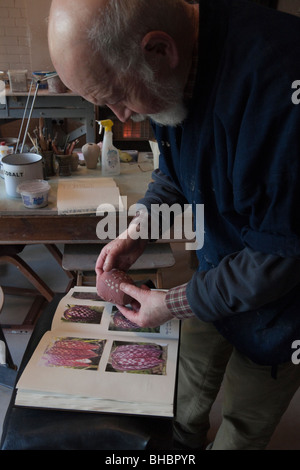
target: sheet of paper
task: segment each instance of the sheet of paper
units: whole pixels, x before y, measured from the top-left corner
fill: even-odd
[[[58,185],[57,200],[58,214],[65,214],[88,213],[95,213],[99,212],[99,207],[105,207],[106,212],[118,210],[122,210],[123,206],[118,187],[112,178],[82,178],[80,179],[61,180]]]

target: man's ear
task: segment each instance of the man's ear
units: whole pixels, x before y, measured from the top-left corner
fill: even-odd
[[[151,31],[145,35],[142,41],[141,46],[148,62],[153,64],[158,62],[162,60],[166,62],[169,66],[172,69],[176,68],[179,62],[179,57],[178,50],[176,44],[174,40],[171,36],[166,33],[162,31]]]

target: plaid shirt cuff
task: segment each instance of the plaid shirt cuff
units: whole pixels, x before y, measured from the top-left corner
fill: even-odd
[[[183,285],[173,288],[168,291],[166,297],[166,304],[169,310],[173,316],[179,319],[184,319],[189,318],[195,316],[189,305],[186,294],[186,284]]]

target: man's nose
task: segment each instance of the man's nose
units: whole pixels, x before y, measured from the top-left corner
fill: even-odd
[[[131,117],[133,113],[130,109],[125,106],[121,104],[116,104],[118,105],[108,105],[108,106],[113,112],[121,122],[125,122]]]

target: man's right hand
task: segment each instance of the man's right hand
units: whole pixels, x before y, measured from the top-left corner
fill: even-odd
[[[106,245],[102,249],[96,263],[95,268],[97,275],[101,275],[104,271],[109,271],[114,268],[119,269],[126,272],[144,251],[149,240],[141,239],[142,238],[132,239],[127,230],[117,238]]]

